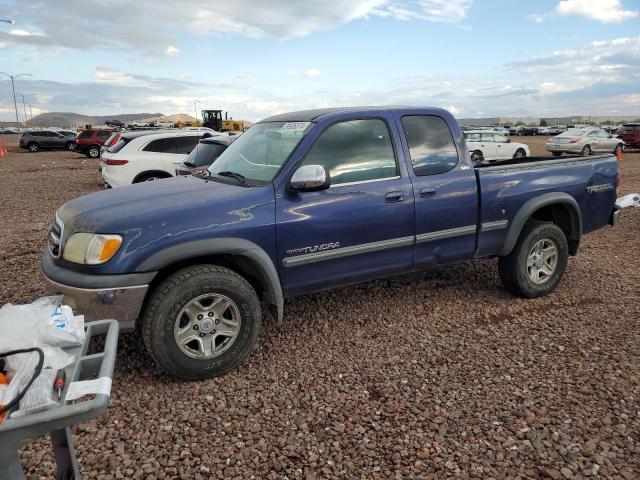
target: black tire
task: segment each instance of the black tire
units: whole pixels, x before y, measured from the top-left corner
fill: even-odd
[[[92,145],[87,148],[86,153],[87,157],[95,159],[100,157],[100,146],[96,145]]]
[[[515,159],[523,158],[526,157],[526,152],[524,149],[520,148],[518,148],[514,154],[513,157]]]
[[[558,226],[552,223],[530,220],[523,229],[511,253],[499,259],[499,272],[501,280],[505,289],[516,295],[530,298],[534,298],[546,295],[555,290],[564,275],[568,258],[568,246],[565,234]],[[534,246],[544,240],[550,241],[555,244],[557,251],[557,260],[552,273],[543,283],[536,283],[530,278],[527,263]]]
[[[69,151],[74,151],[75,149],[75,142],[70,141],[72,142],[66,142],[65,148]]]
[[[560,157],[562,156],[562,152],[553,152],[553,156],[556,157]]]
[[[165,178],[170,178],[170,176],[166,174],[156,173],[148,173],[146,174],[140,175],[139,177],[135,179],[133,183],[140,183],[144,182],[153,181]]]
[[[39,151],[40,149],[40,148],[39,144],[35,142],[32,142],[28,144],[28,148],[30,152],[34,153]]]
[[[261,306],[256,292],[244,278],[229,269],[213,265],[197,265],[180,270],[167,278],[151,293],[141,318],[142,335],[147,349],[161,369],[174,376],[186,379],[206,379],[219,376],[237,367],[240,362],[249,355],[255,343],[261,327]],[[221,355],[210,358],[193,358],[184,353],[179,346],[174,335],[174,326],[181,320],[177,317],[187,304],[200,296],[210,294],[223,295],[232,300],[238,308],[240,319],[239,331],[232,344]]]
[[[580,155],[581,154],[583,156],[590,156],[592,152],[590,145],[585,145],[581,151]]]
[[[474,150],[476,151],[471,152],[470,158],[471,156],[471,161],[475,163],[482,162],[484,159],[482,152],[478,150]]]

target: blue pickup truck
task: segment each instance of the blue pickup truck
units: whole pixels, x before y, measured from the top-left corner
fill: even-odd
[[[270,308],[277,319],[282,320],[285,298],[343,285],[476,258],[497,257],[503,287],[517,295],[532,298],[553,292],[564,274],[569,255],[576,255],[582,235],[619,220],[615,200],[619,169],[614,155],[565,158],[517,158],[486,165],[473,165],[456,119],[444,109],[372,107],[310,110],[272,116],[256,124],[236,140],[202,175],[169,179],[94,193],[72,200],[57,210],[43,257],[43,270],[50,289],[67,295],[67,301],[90,319],[117,318],[124,329],[136,327],[150,353],[165,372],[184,378],[211,378],[235,368],[251,351],[261,326],[262,308]]]

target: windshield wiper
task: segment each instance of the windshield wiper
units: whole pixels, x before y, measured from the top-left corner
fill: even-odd
[[[242,185],[245,186],[250,186],[250,183],[247,181],[245,176],[236,172],[230,171],[220,171],[222,172],[217,172],[215,175],[234,178],[235,179]]]

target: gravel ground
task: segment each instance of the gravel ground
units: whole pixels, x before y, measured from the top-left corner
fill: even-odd
[[[283,327],[266,322],[254,354],[237,370],[221,378],[203,382],[181,382],[164,378],[145,354],[140,340],[133,335],[122,336],[109,411],[98,419],[73,428],[84,478],[363,478],[609,478],[630,480],[640,478],[640,334],[637,323],[640,316],[640,209],[623,211],[619,228],[605,228],[585,238],[578,257],[570,259],[565,279],[553,296],[534,300],[514,299],[500,288],[495,259],[469,263],[288,300]],[[0,161],[1,241],[0,302],[28,302],[45,293],[39,270],[39,256],[54,209],[72,197],[101,188],[96,162],[69,152],[11,153]],[[52,477],[54,462],[45,439],[27,444],[21,454],[30,478]],[[640,153],[624,155],[621,194],[640,190]],[[542,153],[544,138],[524,137],[536,155]]]

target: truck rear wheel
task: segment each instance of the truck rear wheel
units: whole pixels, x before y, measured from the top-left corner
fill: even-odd
[[[515,246],[510,254],[499,258],[499,271],[501,280],[505,288],[512,293],[529,298],[535,298],[549,294],[557,287],[565,271],[568,258],[568,246],[565,234],[557,225],[548,222],[530,221],[525,225]]]
[[[244,278],[229,269],[213,265],[197,265],[176,272],[163,281],[151,294],[142,317],[142,333],[147,350],[163,370],[174,376],[187,379],[205,379],[219,376],[235,368],[251,351],[256,341],[261,325],[261,311],[260,302],[254,289]]]

